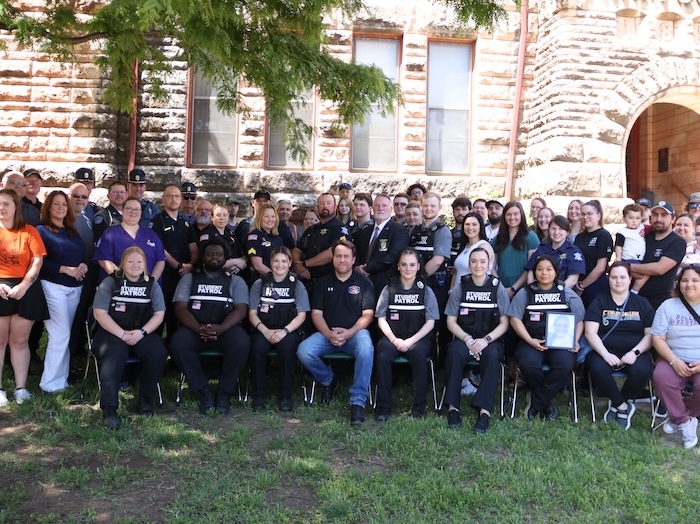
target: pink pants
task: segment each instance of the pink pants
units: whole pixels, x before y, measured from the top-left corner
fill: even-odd
[[[656,365],[653,374],[654,386],[657,394],[661,399],[667,409],[670,421],[676,424],[681,424],[687,422],[690,416],[697,417],[700,413],[700,374],[695,374],[687,378],[679,377],[666,360],[659,360]],[[688,382],[692,382],[694,386],[693,393],[690,397],[685,397],[681,394]]]

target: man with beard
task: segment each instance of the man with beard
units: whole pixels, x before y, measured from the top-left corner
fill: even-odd
[[[450,258],[448,265],[450,269],[453,265],[453,261],[460,252],[462,247],[460,243],[462,236],[462,231],[464,218],[471,210],[471,202],[469,198],[465,196],[459,196],[452,202],[453,217],[455,221],[455,227],[451,229],[452,238],[452,242]]]
[[[500,201],[493,199],[495,200],[489,200],[486,204],[488,215],[488,223],[485,229],[487,238],[490,242],[497,236],[500,226],[501,216],[503,212],[503,205]]]
[[[685,241],[673,231],[673,226],[675,211],[672,205],[665,201],[660,201],[651,208],[651,220],[652,233],[645,236],[646,254],[641,264],[632,264],[631,268],[633,277],[650,277],[642,286],[639,281],[633,284],[633,290],[639,290],[639,295],[647,298],[655,310],[669,297],[673,288],[677,268],[685,255],[686,245]]]
[[[92,221],[93,234],[95,242],[99,240],[102,234],[109,226],[121,223],[123,207],[127,197],[126,185],[122,182],[117,180],[109,183],[107,197],[110,203],[107,207],[97,212]]]
[[[163,191],[163,211],[152,220],[152,229],[161,240],[165,251],[166,263],[162,278],[162,288],[166,304],[165,324],[168,340],[178,327],[172,302],[177,285],[182,276],[192,271],[197,259],[197,247],[194,235],[194,229],[189,223],[179,212],[182,197],[180,189],[175,185],[168,185]],[[160,330],[162,334],[162,325]]]
[[[199,269],[183,275],[176,289],[174,299],[175,314],[181,325],[171,337],[170,351],[179,368],[186,376],[190,390],[199,393],[199,411],[206,415],[214,406],[220,414],[228,414],[231,409],[230,397],[236,386],[239,375],[247,362],[250,348],[250,337],[240,324],[247,314],[248,306],[248,288],[241,278],[224,270],[225,256],[225,246],[220,237],[204,242],[201,247],[201,265]],[[215,351],[222,354],[222,362],[218,380],[218,390],[215,398],[208,384],[208,378],[198,355],[204,351]]]
[[[194,226],[193,230],[195,241],[201,250],[201,243],[202,243],[216,236],[216,230],[211,221],[211,215],[213,207],[210,201],[202,199],[197,202],[194,211]]]
[[[394,213],[393,220],[406,226],[405,212],[406,214],[406,208],[410,200],[409,194],[404,193],[399,193],[394,196],[393,201],[393,205]]]
[[[338,240],[350,240],[350,235],[347,226],[336,218],[336,202],[334,196],[329,193],[322,193],[317,200],[317,210],[320,222],[305,230],[292,252],[293,266],[294,271],[303,279],[308,282],[310,294],[313,293],[314,284],[319,278],[333,273],[333,256],[331,248]]]

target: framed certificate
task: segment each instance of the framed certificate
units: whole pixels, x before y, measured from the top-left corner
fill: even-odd
[[[576,323],[574,313],[552,312],[548,312],[546,318],[545,345],[548,349],[557,349],[572,350],[575,346],[575,341]]]

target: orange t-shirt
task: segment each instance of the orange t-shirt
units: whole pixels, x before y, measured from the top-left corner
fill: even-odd
[[[18,230],[8,230],[0,227],[0,278],[23,278],[29,269],[32,258],[37,256],[44,257],[47,255],[45,247],[40,235],[36,228],[30,225],[26,225]]]

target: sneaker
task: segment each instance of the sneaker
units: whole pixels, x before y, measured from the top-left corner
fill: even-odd
[[[378,409],[376,414],[375,415],[375,419],[379,422],[384,422],[389,420],[390,416],[390,410],[386,408],[380,408],[382,409]]]
[[[682,432],[682,436],[683,444],[685,449],[691,449],[695,447],[698,443],[698,439],[697,432],[698,422],[697,418],[691,416],[686,423],[680,424],[680,428]]]
[[[680,425],[672,422],[671,423],[670,419],[664,422],[662,426],[663,431],[667,434],[671,434],[680,431],[681,429]]]
[[[490,415],[485,413],[481,413],[478,418],[476,423],[474,426],[474,431],[479,434],[480,433],[486,433],[489,427],[490,421]]]
[[[631,401],[626,401],[627,406],[627,410],[617,410],[615,419],[619,426],[624,430],[628,430],[631,426],[631,421],[632,417],[636,410],[635,406]]]
[[[292,412],[294,408],[293,403],[291,398],[283,398],[281,399],[280,399],[278,407],[280,412],[287,413]]]
[[[528,420],[531,422],[535,420],[539,415],[540,413],[535,409],[531,407],[529,407],[526,412]]]
[[[608,407],[604,415],[603,419],[606,424],[612,422],[616,420],[617,410],[616,408],[612,406],[612,404],[610,400],[608,400]]]
[[[664,419],[668,417],[668,413],[663,403],[660,402],[655,409],[655,417],[659,418]]]
[[[120,425],[119,419],[117,413],[117,409],[113,407],[108,407],[103,409],[103,425],[106,429],[115,430],[119,429]]]
[[[352,425],[359,425],[363,423],[365,419],[364,416],[364,407],[360,405],[352,405],[350,415],[350,421]]]
[[[449,428],[458,428],[461,424],[461,416],[459,411],[454,409],[448,411],[447,421]]]
[[[549,421],[553,421],[557,419],[558,415],[558,409],[552,404],[550,404],[545,410],[543,414],[544,414],[545,420]]]
[[[231,409],[231,403],[230,399],[231,395],[228,393],[219,389],[216,396],[216,409],[219,414],[224,415],[230,413]]]
[[[14,393],[14,398],[17,404],[21,404],[25,401],[30,400],[32,399],[32,395],[24,388],[17,388]]]
[[[206,415],[214,406],[214,399],[212,391],[208,387],[204,387],[199,391],[200,399],[199,412]]]
[[[332,401],[334,393],[336,389],[338,384],[335,375],[327,386],[323,386],[321,396],[321,404],[328,404]]]
[[[0,407],[2,407],[6,406],[9,402],[8,398],[7,397],[6,392],[4,389],[0,389]]]

